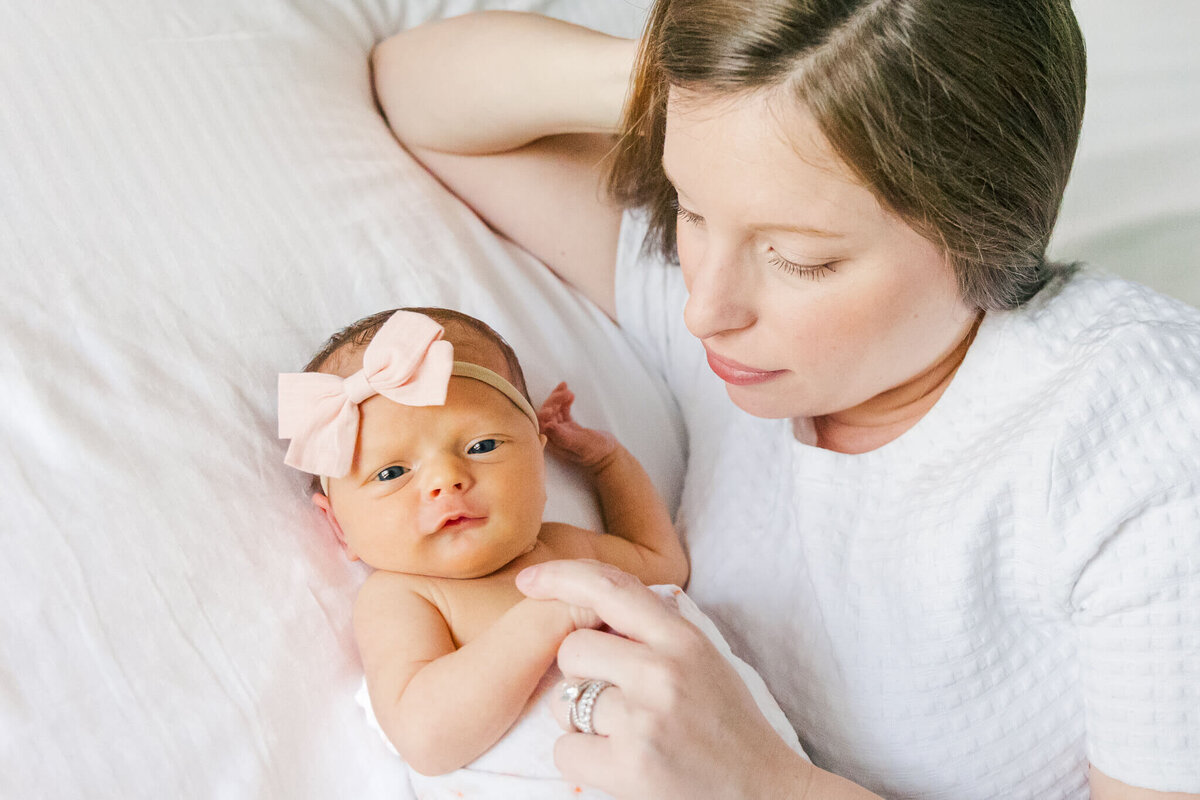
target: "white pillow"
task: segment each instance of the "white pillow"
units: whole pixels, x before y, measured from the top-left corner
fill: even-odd
[[[403,152],[376,110],[368,77],[368,53],[376,38],[435,13],[471,10],[477,3],[219,2],[94,3],[19,4],[0,13],[0,67],[5,99],[0,119],[0,257],[10,278],[2,296],[0,363],[6,410],[0,423],[0,482],[8,493],[0,592],[0,797],[403,797],[408,781],[352,701],[361,673],[350,629],[350,606],[363,571],[345,560],[306,501],[307,477],[284,467],[275,429],[275,374],[300,368],[329,334],[365,314],[401,305],[441,303],[480,316],[508,337],[521,357],[536,401],[563,378],[577,391],[580,419],[613,430],[639,457],[670,498],[678,495],[684,444],[672,399],[610,324],[522,251],[498,239]],[[552,465],[548,517],[599,526],[592,495],[565,469]],[[640,22],[634,5],[580,1],[507,4],[551,10],[632,35]]]

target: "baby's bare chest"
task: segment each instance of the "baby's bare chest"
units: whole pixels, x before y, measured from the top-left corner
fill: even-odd
[[[467,581],[446,581],[448,585],[440,586],[438,606],[449,627],[456,646],[460,646],[476,638],[524,597],[516,587],[513,574],[502,579],[495,576]]]
[[[497,572],[487,576],[470,580],[434,579],[431,585],[433,590],[431,599],[438,607],[449,628],[456,646],[460,647],[483,633],[504,614],[525,597],[515,586],[516,575],[527,566],[561,557],[547,547],[538,547]]]

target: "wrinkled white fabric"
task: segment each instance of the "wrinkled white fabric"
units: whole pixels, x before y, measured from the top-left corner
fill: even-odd
[[[486,798],[498,800],[552,800],[565,799],[602,800],[611,797],[601,791],[565,782],[553,763],[553,745],[564,732],[554,718],[550,704],[563,674],[553,666],[542,679],[519,718],[500,741],[465,768],[439,776],[425,776],[412,771],[410,776],[417,800],[438,800],[458,798]],[[666,585],[651,587],[663,600],[700,629],[733,665],[746,684],[764,716],[790,747],[803,755],[803,750],[786,717],[760,677],[748,664],[733,654],[721,633],[712,622],[680,588]],[[364,682],[355,698],[365,713],[368,725],[378,732],[390,750],[394,751],[376,720]]]

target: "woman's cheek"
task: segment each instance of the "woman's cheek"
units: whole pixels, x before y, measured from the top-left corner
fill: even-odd
[[[681,270],[686,287],[690,290],[694,274],[694,266],[703,255],[702,247],[698,241],[696,233],[688,228],[685,223],[680,221],[676,239],[677,249]]]

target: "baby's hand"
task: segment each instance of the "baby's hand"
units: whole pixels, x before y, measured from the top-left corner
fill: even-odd
[[[564,382],[559,384],[551,393],[538,412],[539,426],[546,435],[553,450],[573,462],[588,467],[596,467],[615,451],[617,444],[615,437],[609,433],[583,427],[571,418],[570,409],[575,397]]]

